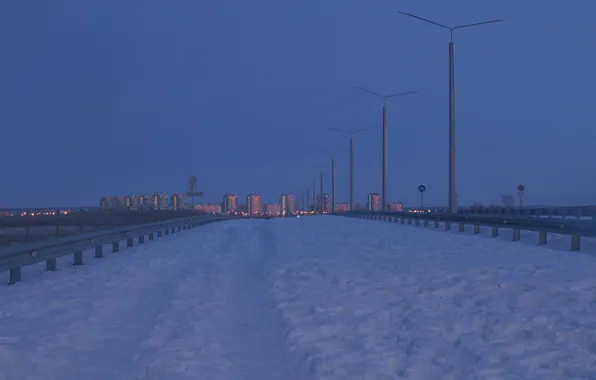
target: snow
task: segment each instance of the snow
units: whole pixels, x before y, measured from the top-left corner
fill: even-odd
[[[87,256],[85,267],[70,267],[65,258],[56,273],[43,272],[42,267],[28,267],[21,284],[0,287],[0,380],[59,379],[147,379],[245,379],[249,380],[316,379],[596,379],[596,262],[592,255],[515,242],[399,224],[328,216],[263,220],[237,220],[207,225],[97,259]]]
[[[399,224],[349,219],[339,221],[322,218],[293,228],[287,226],[279,232],[279,241],[290,241],[299,237],[296,247],[290,251],[280,250],[277,262],[275,298],[279,304],[289,329],[289,345],[309,350],[314,371],[320,379],[522,379],[596,378],[596,261],[586,254],[550,250],[540,247]]]

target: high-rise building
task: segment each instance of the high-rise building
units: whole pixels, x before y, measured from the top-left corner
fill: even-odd
[[[248,208],[247,213],[250,215],[257,215],[262,213],[261,206],[261,199],[260,195],[254,193],[250,193],[247,198],[247,204]]]
[[[280,204],[278,203],[269,203],[271,204],[266,204],[265,208],[265,212],[267,215],[276,216],[281,214]]]
[[[143,195],[139,195],[137,199],[137,207],[145,209],[154,207],[154,200],[152,196]]]
[[[287,203],[286,208],[287,214],[294,214],[296,210],[296,197],[294,193],[289,193],[288,195],[287,193],[286,201]]]
[[[153,209],[157,210],[168,209],[169,207],[169,202],[167,194],[163,193],[155,193],[151,196],[151,200]]]
[[[170,207],[175,210],[188,208],[188,203],[186,195],[180,193],[176,193],[171,196],[170,201]]]
[[[403,212],[404,209],[403,204],[402,202],[395,202],[387,205],[387,207],[388,211],[397,212]]]
[[[381,210],[381,196],[377,193],[370,193],[368,196],[367,209],[370,211],[377,211]]]
[[[326,193],[325,192],[323,199],[324,211],[329,213],[332,212],[332,198],[330,194]]]
[[[280,212],[281,216],[285,216],[288,212],[287,205],[288,207],[287,200],[287,196],[286,194],[282,194],[280,198]]]
[[[123,200],[123,207],[128,209],[132,209],[137,207],[137,198],[134,196],[125,196]]]
[[[328,212],[326,213],[332,212],[332,200],[330,194],[326,193],[324,193],[322,202],[323,208],[323,212]],[[316,202],[317,208],[316,206],[317,211],[319,211],[321,206],[321,196],[318,196]]]
[[[234,213],[236,212],[237,202],[237,197],[231,193],[228,193],[224,195],[222,205],[222,213]]]
[[[100,208],[103,209],[115,209],[113,199],[112,197],[103,197],[101,198],[100,199]]]

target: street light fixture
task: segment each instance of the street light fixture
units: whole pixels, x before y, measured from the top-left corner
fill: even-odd
[[[349,190],[349,203],[350,211],[354,211],[354,161],[353,140],[353,136],[359,133],[363,132],[367,130],[373,129],[373,127],[368,127],[355,130],[345,130],[337,128],[329,128],[329,130],[349,135],[350,166],[349,181],[350,181]]]
[[[408,13],[398,11],[398,13],[448,30],[450,31],[449,54],[449,178],[448,191],[449,201],[449,212],[454,213],[458,211],[456,187],[456,151],[455,128],[455,75],[454,68],[455,64],[454,59],[454,46],[453,35],[455,30],[502,22],[506,20],[493,20],[455,26],[451,27]]]
[[[396,93],[387,95],[383,95],[378,93],[359,86],[352,86],[359,90],[382,99],[383,100],[382,119],[382,209],[387,212],[387,100],[391,98],[407,95],[414,94],[418,91],[412,91],[400,93]]]
[[[342,152],[348,150],[346,149],[342,149],[334,152],[326,149],[320,148],[316,150],[330,154],[332,158],[331,159],[331,177],[332,188],[331,192],[332,192],[331,196],[332,208],[332,213],[336,213],[335,194],[335,157],[337,153]]]

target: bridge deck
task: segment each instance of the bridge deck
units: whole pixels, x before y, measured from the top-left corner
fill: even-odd
[[[160,240],[94,260],[90,251],[84,267],[71,267],[65,257],[58,272],[43,274],[43,267],[26,267],[23,275],[29,279],[14,286],[0,287],[0,367],[5,378],[38,379],[174,378],[179,379],[388,379],[400,375],[410,378],[545,378],[578,377],[596,373],[596,359],[591,355],[596,340],[590,332],[596,328],[596,306],[593,302],[596,261],[589,255],[490,238],[399,224],[326,216],[265,220],[231,220],[164,237]]]

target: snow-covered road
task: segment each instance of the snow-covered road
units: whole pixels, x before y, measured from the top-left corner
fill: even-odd
[[[285,347],[283,322],[274,306],[267,277],[268,261],[273,253],[273,234],[268,233],[262,221],[232,221],[213,224],[179,235],[175,238],[111,255],[100,264],[79,268],[66,268],[56,273],[47,273],[13,287],[2,288],[0,295],[0,374],[1,380],[36,379],[76,380],[83,379],[249,379],[274,380],[300,378],[300,362],[292,362]]]
[[[90,261],[83,267],[63,266],[58,272],[37,274],[16,285],[0,287],[0,380],[117,380],[188,379],[271,380],[508,379],[596,379],[596,261],[594,256],[420,227],[326,216],[322,217],[230,221],[212,224]]]

